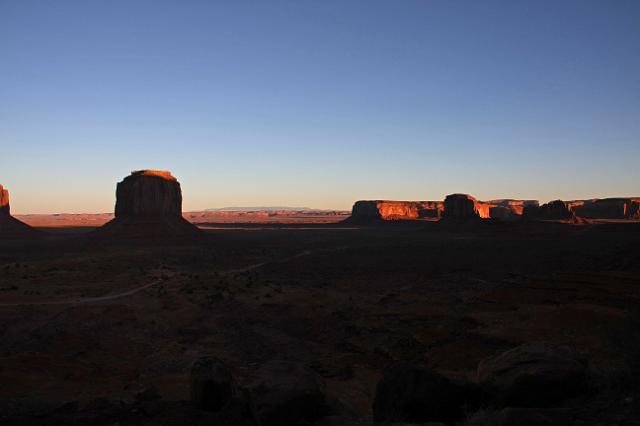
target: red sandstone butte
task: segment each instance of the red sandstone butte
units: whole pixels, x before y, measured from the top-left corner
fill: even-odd
[[[38,231],[25,223],[11,216],[10,211],[9,192],[0,184],[0,237],[5,238],[19,238],[35,236],[39,235]]]
[[[542,220],[576,220],[576,215],[569,207],[569,203],[559,200],[555,200],[540,206],[526,206],[523,213],[523,219]]]
[[[627,198],[610,198],[600,199],[576,200],[567,202],[568,208],[578,216],[590,219],[636,219],[640,218],[640,198],[629,197]]]
[[[176,178],[168,171],[148,170],[134,171],[121,182],[117,184],[116,195],[115,218],[99,229],[99,234],[124,238],[189,237],[199,235],[200,230],[182,217],[182,197],[180,185]]]
[[[1,184],[0,187],[0,215],[10,215],[10,211],[9,196],[8,190],[4,189],[4,188]]]
[[[435,220],[439,218],[443,209],[443,203],[438,201],[403,201],[381,200],[362,200],[356,202],[353,207],[350,221],[359,222],[394,221],[395,220]]]
[[[443,219],[470,220],[484,218],[489,218],[489,205],[480,202],[470,195],[458,193],[456,194],[447,195],[444,201],[444,206]]]

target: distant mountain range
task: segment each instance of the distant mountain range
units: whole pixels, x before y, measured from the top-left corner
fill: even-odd
[[[205,211],[213,212],[220,211],[241,211],[245,212],[250,211],[281,211],[285,210],[292,211],[318,211],[321,209],[313,209],[306,207],[298,207],[276,206],[270,206],[266,207],[260,206],[255,207],[227,207],[206,209]]]

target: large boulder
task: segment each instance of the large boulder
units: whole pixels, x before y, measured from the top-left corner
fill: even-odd
[[[116,195],[115,218],[100,229],[97,234],[103,236],[122,238],[135,238],[194,237],[200,235],[199,229],[182,217],[182,196],[179,182],[168,171],[146,170],[141,170],[133,172],[117,185]]]
[[[567,398],[583,392],[587,371],[586,361],[574,350],[565,346],[559,346],[543,343],[533,343],[523,345],[491,357],[485,359],[479,363],[477,371],[477,382],[498,404],[523,407],[542,407],[555,406]]]
[[[452,194],[445,197],[444,204],[443,219],[470,220],[481,218],[481,213],[484,213],[484,217],[488,217],[488,207],[486,212],[480,210],[485,210],[485,207],[473,197],[467,194]]]
[[[255,417],[262,426],[283,426],[305,424],[315,421],[323,417],[327,411],[324,382],[314,371],[303,365],[296,363],[284,361],[271,361],[262,366],[258,371],[255,379],[248,388],[251,399]]]
[[[443,203],[438,201],[402,201],[380,200],[362,200],[356,202],[352,209],[352,213],[348,221],[353,222],[369,222],[399,220],[438,219],[443,209]]]
[[[237,385],[230,370],[223,362],[218,359],[213,357],[205,356],[197,359],[193,364],[191,369],[190,378],[191,401],[197,408],[207,411],[217,412],[228,406],[239,394]]]
[[[374,421],[379,422],[400,422],[413,423],[436,422],[452,422],[460,418],[465,414],[466,407],[473,406],[478,402],[478,396],[475,386],[469,383],[453,380],[427,368],[405,363],[401,363],[394,366],[387,371],[377,385],[373,407]]]

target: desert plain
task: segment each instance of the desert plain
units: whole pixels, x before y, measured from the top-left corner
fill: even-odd
[[[587,356],[595,390],[563,404],[577,424],[621,424],[639,417],[637,381],[640,352],[640,250],[640,223],[602,223],[583,225],[556,223],[488,223],[477,226],[446,227],[436,222],[363,226],[315,223],[301,230],[284,222],[278,226],[256,229],[203,229],[203,237],[193,241],[103,241],[92,239],[90,229],[60,228],[36,239],[0,241],[0,421],[9,424],[117,424],[178,424],[190,415],[194,424],[213,424],[207,413],[171,415],[189,399],[189,369],[195,358],[213,354],[228,364],[240,384],[250,383],[261,364],[275,359],[302,362],[324,379],[327,398],[334,399],[353,419],[370,419],[376,384],[388,366],[399,361],[418,363],[446,374],[474,379],[478,363],[484,358],[528,342],[541,341],[571,345]],[[157,397],[155,405],[138,401],[150,388]]]

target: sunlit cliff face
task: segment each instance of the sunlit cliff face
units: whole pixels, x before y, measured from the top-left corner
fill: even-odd
[[[355,202],[352,211],[352,216],[358,218],[368,220],[400,220],[430,218],[439,218],[443,208],[443,203],[435,201],[403,201],[381,200],[364,200]]]
[[[143,170],[136,170],[131,172],[131,176],[153,176],[162,178],[167,180],[174,181],[178,180],[172,175],[170,171],[158,170],[151,170],[145,169]]]

